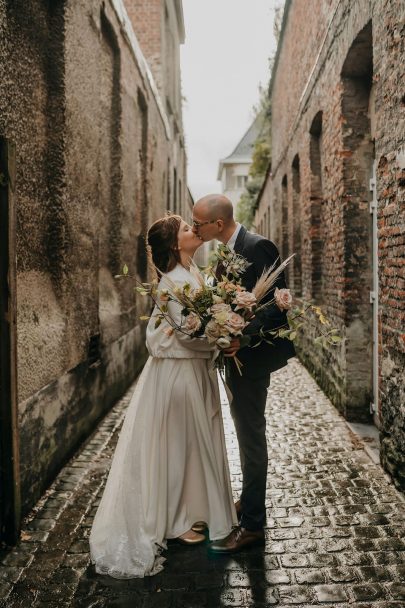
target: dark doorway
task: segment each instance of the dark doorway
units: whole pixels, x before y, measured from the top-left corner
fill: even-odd
[[[292,197],[293,229],[292,239],[293,243],[292,249],[295,254],[293,261],[292,277],[293,279],[292,286],[296,297],[302,296],[302,271],[301,248],[301,229],[302,225],[301,218],[301,187],[300,166],[300,162],[298,154],[296,154],[292,163]]]
[[[281,185],[281,203],[282,209],[281,232],[282,230],[281,239],[281,247],[282,259],[284,260],[288,257],[289,253],[288,230],[288,186],[287,177],[288,176],[284,175]],[[290,269],[288,269],[289,274]]]
[[[148,108],[146,100],[141,90],[138,89],[138,102],[139,114],[141,118],[142,129],[140,142],[139,157],[141,166],[140,177],[141,175],[140,196],[140,219],[141,229],[138,237],[137,260],[137,267],[138,273],[142,281],[147,281],[148,263],[145,245],[149,219],[148,208],[149,201],[148,200]]]
[[[0,474],[0,541],[8,545],[14,544],[18,541],[20,520],[19,467],[17,412],[16,332],[16,294],[15,215],[13,195],[15,182],[15,150],[13,145],[5,139],[0,137],[0,313]]]
[[[311,172],[310,191],[310,224],[311,246],[311,287],[310,289],[311,297],[315,303],[320,304],[323,302],[323,239],[321,218],[322,216],[323,192],[323,114],[321,110],[315,115],[310,128],[310,168]]]
[[[351,421],[368,421],[370,417],[370,402],[373,402],[372,385],[372,350],[373,318],[370,300],[373,283],[372,252],[372,227],[369,204],[372,198],[370,191],[370,182],[374,160],[374,143],[372,135],[370,108],[370,100],[373,78],[373,58],[372,25],[370,21],[357,35],[344,62],[341,75],[342,85],[342,123],[344,147],[346,154],[343,160],[343,175],[345,191],[343,214],[345,237],[345,287],[346,293],[345,306],[347,386],[347,401],[345,415]]]

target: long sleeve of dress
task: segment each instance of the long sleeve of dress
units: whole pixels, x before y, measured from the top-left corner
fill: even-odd
[[[192,338],[184,332],[176,329],[171,330],[171,327],[183,327],[185,319],[182,313],[182,306],[176,302],[172,301],[167,303],[168,310],[167,315],[170,321],[163,319],[159,326],[155,328],[156,321],[159,311],[156,306],[147,326],[146,339],[148,350],[151,356],[161,358],[210,358],[215,347],[204,338]],[[171,291],[174,282],[179,287],[183,286],[186,282],[193,283],[193,277],[183,268],[175,267],[177,268],[168,275],[170,281],[165,280],[165,275],[161,280],[159,284],[158,290],[167,289]]]

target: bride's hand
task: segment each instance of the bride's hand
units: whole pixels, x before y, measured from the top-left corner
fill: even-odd
[[[240,339],[238,338],[233,338],[231,341],[230,346],[224,349],[223,348],[224,356],[227,357],[234,357],[239,349],[240,349]]]

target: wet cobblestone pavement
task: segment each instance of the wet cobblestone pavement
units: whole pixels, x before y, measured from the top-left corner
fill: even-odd
[[[165,570],[155,577],[123,581],[97,575],[89,562],[88,537],[124,413],[134,387],[113,409],[77,456],[66,466],[25,524],[21,542],[12,552],[0,554],[0,605],[10,608],[64,607],[97,608],[194,608],[286,606],[301,608],[320,605],[341,608],[353,605],[374,608],[405,607],[405,503],[378,465],[370,460],[360,439],[354,435],[303,367],[295,359],[284,369],[272,375],[268,404],[269,475],[268,479],[266,549],[254,549],[229,557],[209,557],[206,546],[188,547],[172,544],[168,550]],[[241,481],[236,440],[228,406],[224,405],[227,443],[234,491],[237,497]]]

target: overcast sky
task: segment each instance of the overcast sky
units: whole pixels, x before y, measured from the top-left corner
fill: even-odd
[[[259,82],[267,86],[269,78],[269,57],[275,50],[276,45],[273,34],[274,7],[283,3],[279,0],[183,0],[186,40],[181,49],[182,89],[185,99],[183,113],[188,159],[188,184],[195,200],[207,193],[220,191],[220,184],[216,180],[219,160],[230,154],[249,126],[253,117],[252,109],[259,99]]]

